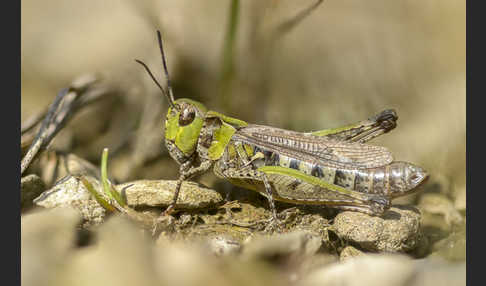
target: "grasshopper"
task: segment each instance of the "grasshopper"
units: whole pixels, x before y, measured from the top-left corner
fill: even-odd
[[[167,91],[159,84],[147,66],[142,62],[136,59],[146,70],[168,100],[169,106],[165,122],[165,143],[170,155],[180,166],[180,173],[172,202],[163,214],[169,214],[176,204],[182,182],[213,168],[215,174],[238,186],[259,192],[267,198],[272,212],[272,219],[278,222],[274,200],[300,204],[324,205],[344,210],[356,211],[376,216],[380,215],[390,208],[392,199],[411,193],[428,178],[427,172],[420,167],[408,162],[394,161],[391,153],[384,147],[365,144],[367,142],[395,128],[398,117],[394,109],[385,110],[366,120],[339,128],[303,133],[267,126],[251,124],[207,109],[202,103],[189,99],[182,98],[175,100],[172,91],[160,32],[157,31],[159,47],[162,57],[162,62],[167,82]]]

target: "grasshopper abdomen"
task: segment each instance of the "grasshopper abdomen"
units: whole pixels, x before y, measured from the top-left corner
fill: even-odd
[[[394,161],[379,167],[367,168],[338,168],[317,163],[311,159],[303,160],[299,153],[294,157],[263,146],[246,142],[236,135],[226,147],[222,157],[216,164],[214,170],[218,176],[228,179],[234,184],[264,193],[264,188],[261,174],[265,173],[272,185],[274,191],[273,196],[276,200],[295,203],[328,205],[343,209],[355,210],[373,214],[380,214],[390,206],[390,202],[393,198],[407,194],[416,189],[429,176],[423,169],[408,162]],[[281,142],[287,145],[294,145],[302,151],[304,143],[296,143],[286,139]],[[267,136],[268,140],[274,140]],[[307,148],[315,148],[311,146]]]

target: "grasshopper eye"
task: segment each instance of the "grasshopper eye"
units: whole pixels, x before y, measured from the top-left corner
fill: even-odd
[[[189,107],[184,108],[181,113],[179,119],[179,124],[180,126],[184,126],[188,125],[192,123],[195,117],[195,114],[196,112],[192,106],[187,106]]]

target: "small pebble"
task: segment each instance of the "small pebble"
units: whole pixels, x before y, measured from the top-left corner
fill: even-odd
[[[385,213],[381,217],[368,215],[363,213],[347,211],[339,213],[335,218],[332,227],[336,234],[343,239],[356,243],[363,249],[373,251],[396,252],[406,252],[414,249],[417,245],[420,238],[420,221],[421,217],[420,213],[415,207],[409,206],[394,206]]]

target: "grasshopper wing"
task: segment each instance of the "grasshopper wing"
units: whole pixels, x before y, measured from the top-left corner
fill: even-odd
[[[303,133],[265,126],[259,125],[247,125],[249,126],[238,129],[234,135],[234,139],[260,148],[264,150],[277,153],[295,159],[327,167],[341,169],[363,169],[379,167],[391,163],[393,159],[392,155],[387,149],[383,147],[353,142],[346,142],[325,137],[316,136],[308,133]]]

